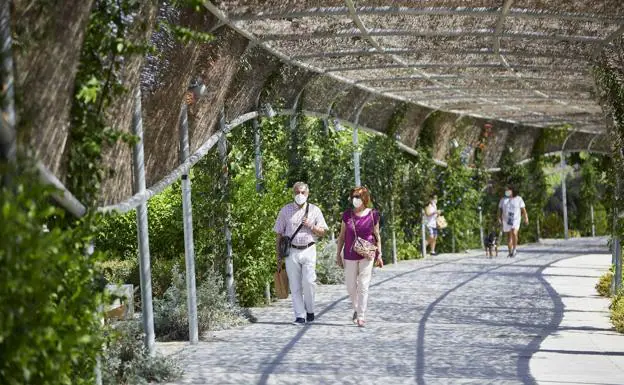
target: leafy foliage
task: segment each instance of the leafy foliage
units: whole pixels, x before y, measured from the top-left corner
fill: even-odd
[[[316,272],[319,283],[324,284],[340,284],[344,282],[344,271],[337,266],[335,257],[337,246],[335,241],[329,240],[331,241],[321,242],[317,247],[317,265]]]
[[[616,330],[621,333],[624,333],[624,292],[622,289],[617,295],[613,297],[612,302],[610,306],[611,314],[610,318]]]
[[[102,381],[104,385],[126,384],[131,385],[147,385],[148,383],[172,381],[178,379],[183,372],[175,360],[160,355],[150,356],[144,344],[144,335],[141,324],[138,320],[116,322],[111,328],[112,337],[106,345],[102,359]]]
[[[106,122],[106,112],[115,100],[126,93],[123,80],[123,72],[124,64],[130,56],[147,52],[147,46],[128,39],[133,22],[137,22],[140,2],[129,0],[97,0],[94,4],[82,48],[78,70],[75,81],[75,95],[71,113],[70,139],[67,186],[82,202],[91,205],[96,202],[100,183],[105,174],[105,170],[101,162],[103,148],[112,144],[121,138],[130,143],[134,142],[134,137],[108,126]]]
[[[613,269],[613,265],[609,270],[609,271],[600,276],[599,282],[595,286],[596,289],[599,295],[605,297],[611,297],[611,290],[612,282],[614,274]]]
[[[439,246],[435,249],[445,252],[453,251],[453,237],[455,241],[455,251],[467,249],[473,247],[480,247],[479,233],[478,208],[481,192],[474,187],[474,170],[464,167],[460,158],[460,147],[452,149],[447,159],[448,167],[441,169],[438,175],[438,183],[441,187],[438,197],[438,209],[442,209],[449,226],[446,230],[441,230]]]
[[[624,199],[621,199],[621,184],[624,177],[624,142],[624,74],[621,67],[611,59],[604,51],[602,56],[598,59],[593,69],[599,97],[607,116],[607,121],[612,122],[608,127],[610,131],[610,136],[613,151],[609,166],[609,171],[604,179],[607,184],[606,196],[612,199],[606,199],[613,205],[609,209],[609,218],[615,218],[615,212],[624,212]],[[621,238],[624,233],[624,221],[618,220],[613,227]]]
[[[579,227],[584,235],[591,235],[591,226],[592,228],[591,214],[592,206],[595,210],[600,205],[598,188],[599,176],[596,167],[597,159],[593,157],[590,157],[584,161],[581,170],[581,183],[579,215]]]
[[[207,330],[217,330],[245,323],[242,312],[238,307],[229,304],[223,288],[223,279],[209,269],[197,282],[198,329],[200,336]],[[175,265],[172,270],[172,280],[171,285],[161,298],[154,300],[154,325],[156,335],[163,340],[189,340],[187,297],[186,282],[184,274]]]
[[[93,384],[96,356],[104,340],[101,328],[101,315],[97,310],[103,302],[103,282],[95,263],[101,256],[97,253],[89,257],[85,255],[90,239],[94,217],[88,217],[68,228],[58,227],[63,215],[62,211],[50,205],[51,189],[32,182],[35,174],[14,178],[12,189],[0,189],[0,233],[5,241],[0,242],[0,301],[2,308],[0,315],[0,383],[9,385],[26,384]],[[47,223],[49,231],[42,230]]]

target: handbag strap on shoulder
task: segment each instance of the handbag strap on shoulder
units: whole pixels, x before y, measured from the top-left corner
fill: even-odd
[[[295,231],[290,237],[291,241],[294,238],[301,229],[303,225],[303,220],[299,225]],[[306,208],[303,219],[306,219],[308,215],[309,209],[309,203],[306,203]]]

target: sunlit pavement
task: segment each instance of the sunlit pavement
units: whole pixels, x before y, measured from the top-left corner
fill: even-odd
[[[270,307],[252,310],[259,322],[235,329],[211,333],[203,343],[180,350],[180,344],[174,345],[186,373],[176,384],[531,384],[624,384],[624,336],[612,332],[608,319],[608,300],[597,297],[593,287],[610,262],[605,238],[552,241],[522,247],[516,258],[506,258],[503,251],[498,258],[488,259],[480,252],[436,256],[425,260],[407,261],[375,270],[370,294],[366,328],[358,328],[351,323],[352,312],[343,285],[318,286],[317,322],[303,327],[291,325],[292,315],[289,300],[280,301]]]

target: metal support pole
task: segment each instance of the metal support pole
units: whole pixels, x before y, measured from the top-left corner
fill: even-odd
[[[455,253],[456,251],[456,241],[454,228],[451,227],[451,231],[452,239],[451,237],[452,243],[452,253]]]
[[[482,207],[480,206],[478,208],[479,212],[479,216],[480,236],[480,243],[482,247],[485,245],[485,240],[483,222],[483,218]]]
[[[149,245],[147,203],[142,203],[137,208],[137,221],[139,249],[140,276],[141,294],[142,319],[145,335],[145,346],[150,355],[154,354],[155,340],[153,316],[151,273]],[[138,139],[133,148],[133,169],[135,189],[135,193],[143,192],[146,188],[145,177],[142,121],[141,93],[139,87],[137,87],[132,122],[132,132]]]
[[[422,248],[421,246],[423,259],[424,258],[426,257],[426,247],[427,243],[426,237],[425,218],[425,212],[423,208],[421,211],[422,218],[421,225]]]
[[[596,235],[595,222],[594,212],[594,208],[593,204],[594,203],[590,204],[590,211],[591,221],[592,237],[595,237]]]
[[[392,256],[393,264],[397,265],[398,259],[397,252],[396,233],[395,229],[393,227],[392,232]]]
[[[102,356],[100,352],[96,356],[96,364],[94,369],[95,381],[95,385],[103,385],[102,370]],[[87,258],[91,257],[94,252],[94,243],[92,240],[89,245],[86,249],[85,252]],[[98,313],[103,315],[103,310],[104,308],[102,303],[98,307]],[[105,319],[101,315],[100,320],[101,327],[105,325]],[[106,349],[105,348],[105,344],[102,345],[102,350]]]
[[[358,146],[358,129],[356,124],[353,130],[353,138],[352,138],[354,149],[353,155],[354,169],[355,186],[361,186],[360,167],[360,154],[357,148]]]
[[[262,165],[261,142],[260,126],[257,118],[252,120],[254,135],[254,151],[256,187],[256,191],[258,194],[262,194],[264,190],[263,179]],[[271,304],[271,284],[268,280],[265,284],[264,296],[266,304]]]
[[[614,213],[612,227],[612,236],[614,243],[613,242],[612,257],[612,265],[615,265],[616,261],[616,254],[615,249],[616,249],[615,245],[616,239],[619,242],[617,235],[616,235],[618,212],[617,208],[614,208]],[[616,192],[617,194],[617,190],[616,188]]]
[[[184,173],[181,178],[183,213],[184,243],[185,247],[185,256],[187,300],[189,331],[189,340],[191,344],[198,344],[198,322],[197,307],[194,245],[191,194],[191,182],[188,174]],[[188,117],[187,104],[183,103],[181,107],[180,116],[180,163],[185,162],[190,155],[190,150],[188,126]]]
[[[255,171],[256,185],[256,192],[260,194],[263,192],[263,173],[262,166],[261,143],[261,138],[258,120],[256,117],[252,122],[253,126],[254,136]]]
[[[541,238],[540,221],[538,217],[536,221],[537,240],[539,242]]]
[[[12,2],[4,0],[0,6],[0,42],[1,46],[0,57],[1,62],[0,71],[0,79],[1,83],[0,96],[1,109],[0,114],[0,163],[8,162],[13,164],[16,159],[16,134],[15,130],[16,122],[16,118],[14,102],[14,86],[13,65],[12,46],[11,23],[10,7]],[[1,185],[9,183],[7,176],[3,176],[0,180]]]
[[[562,208],[563,212],[564,232],[564,239],[569,239],[568,228],[568,223],[567,202],[566,179],[566,173],[565,166],[566,168],[565,152],[561,151],[561,158],[562,180],[561,184],[562,194]]]
[[[226,272],[226,286],[229,302],[234,304],[235,300],[233,265],[232,237],[229,225],[229,205],[226,212],[226,217],[224,225],[224,231],[226,242],[226,262],[225,266]],[[228,195],[229,181],[229,177],[227,155],[227,138],[225,134],[219,139],[218,146],[218,150],[222,165],[222,183],[224,194]],[[223,109],[221,112],[219,124],[221,130],[225,130],[225,115]]]
[[[614,283],[614,290],[613,295],[618,294],[622,287],[622,263],[621,242],[619,236],[616,236],[614,244],[615,250],[615,273],[613,281]]]
[[[353,137],[352,139],[354,148],[353,158],[354,166],[355,186],[361,186],[360,167],[360,154],[358,148],[358,132],[359,118],[362,111],[368,100],[367,97],[362,103],[358,109],[354,120]]]

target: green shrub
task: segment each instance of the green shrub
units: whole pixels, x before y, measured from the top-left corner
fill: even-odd
[[[177,363],[174,359],[158,355],[151,357],[144,346],[144,336],[140,322],[136,320],[116,322],[113,326],[113,337],[104,350],[102,358],[102,379],[104,385],[115,385],[120,384],[139,385],[157,382],[173,381],[180,377],[182,372]]]
[[[581,234],[579,230],[573,229],[568,229],[568,236],[571,238],[580,238],[581,236]]]
[[[0,233],[2,237],[0,244],[0,384],[12,385],[23,384],[92,384],[94,380],[95,358],[102,345],[101,314],[96,311],[103,302],[104,281],[100,276],[94,263],[99,257],[98,253],[90,257],[85,256],[92,217],[63,228],[50,222],[51,217],[58,223],[67,222],[62,211],[51,206],[51,189],[29,182],[37,179],[33,176],[27,179],[15,178],[11,191],[0,189]],[[48,222],[49,232],[43,232],[43,226]]]
[[[421,238],[415,238],[414,243],[398,241],[400,237],[397,236],[397,260],[405,260],[422,258],[421,245],[419,242]],[[391,255],[387,257],[389,257],[391,262]]]
[[[108,260],[100,262],[99,265],[105,277],[108,282],[118,284],[129,283],[134,280],[130,278],[136,270],[138,275],[138,258],[132,258],[134,259],[122,260]]]
[[[563,238],[563,219],[559,214],[555,213],[551,213],[546,215],[541,225],[541,238]]]
[[[610,307],[611,313],[610,317],[613,324],[616,330],[621,333],[624,333],[624,290],[621,290],[617,295],[613,297],[612,302]]]
[[[322,284],[340,284],[344,282],[344,276],[343,271],[336,263],[336,253],[337,247],[336,242],[331,240],[326,242],[322,242],[317,245],[317,259],[316,270],[318,282]]]
[[[197,281],[197,287],[196,291],[198,312],[198,328],[200,336],[207,330],[217,330],[244,324],[246,320],[242,309],[229,304],[223,288],[223,282],[221,276],[209,271],[206,275]],[[166,291],[163,298],[155,299],[153,303],[154,309],[154,323],[156,336],[163,340],[189,340],[187,299],[185,277],[176,264],[173,268],[171,285]]]
[[[606,297],[611,297],[611,292],[612,280],[614,275],[612,269],[602,275],[599,280],[595,287],[599,295]]]

